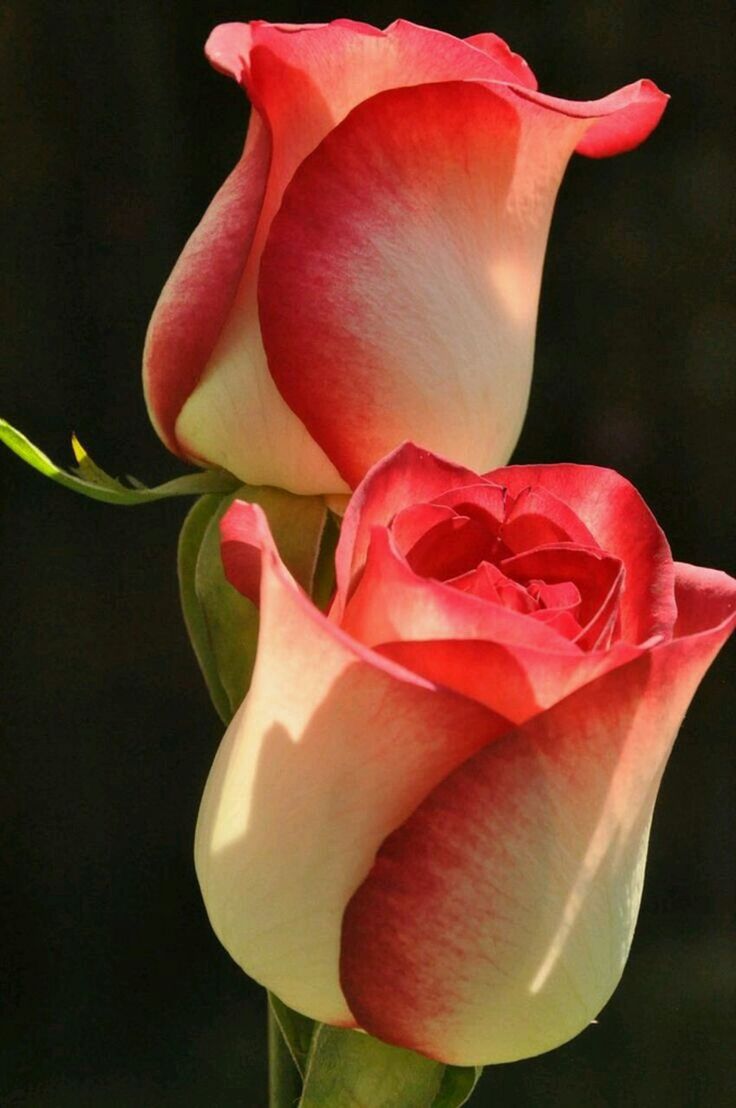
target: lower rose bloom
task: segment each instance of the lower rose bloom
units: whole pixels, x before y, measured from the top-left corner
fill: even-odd
[[[386,1041],[456,1065],[506,1062],[547,1051],[581,1032],[611,996],[627,959],[639,906],[653,805],[670,749],[694,691],[736,621],[736,582],[721,572],[674,563],[665,537],[634,487],[611,470],[569,465],[508,467],[483,477],[407,444],[374,467],[350,500],[337,552],[337,592],[325,617],[288,576],[259,508],[236,501],[223,520],[223,559],[230,582],[251,598],[260,587],[261,623],[258,658],[251,691],[227,731],[206,786],[196,836],[196,867],[212,926],[243,969],[296,1009],[325,1023],[362,1028]]]

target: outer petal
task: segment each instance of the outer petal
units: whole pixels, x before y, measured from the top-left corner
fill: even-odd
[[[277,391],[265,361],[256,308],[256,285],[262,247],[285,188],[298,165],[354,106],[382,89],[461,76],[502,79],[507,72],[498,61],[451,36],[400,22],[383,32],[362,23],[340,20],[330,24],[298,27],[263,23],[222,25],[214,30],[205,49],[214,67],[241,82],[268,127],[271,151],[267,183],[259,206],[257,227],[251,237],[241,236],[240,266],[234,288],[229,281],[218,292],[217,311],[201,314],[199,298],[189,295],[182,305],[176,334],[158,328],[156,362],[173,366],[181,384],[176,393],[176,435],[182,452],[223,466],[251,484],[275,484],[300,493],[345,492],[345,483]],[[188,359],[182,360],[181,345],[188,355],[193,336],[204,328],[207,341],[197,341]],[[220,226],[208,212],[204,223],[216,232]]]
[[[519,84],[533,90],[537,90],[537,81],[530,67],[524,58],[512,52],[503,39],[493,33],[482,33],[467,37],[464,41],[485,52],[504,68],[507,74],[507,79],[512,83]]]
[[[553,197],[570,149],[552,174],[550,189],[534,190],[538,200],[520,221],[511,216],[520,127],[519,114],[495,92],[483,86],[457,81],[384,92],[359,105],[297,170],[271,228],[262,263],[259,289],[260,319],[270,370],[282,395],[326,451],[348,483],[355,486],[372,464],[407,437],[476,469],[507,459],[518,435],[527,403],[541,267]],[[573,143],[583,127],[575,123]]]
[[[238,506],[240,535],[247,543],[262,549],[261,618],[258,658],[250,693],[230,726],[217,755],[203,797],[195,843],[197,872],[212,925],[221,941],[242,968],[299,1011],[330,1023],[353,1023],[338,981],[340,926],[345,903],[368,872],[381,841],[410,814],[425,795],[467,757],[509,727],[492,712],[414,676],[358,645],[323,618],[289,576],[271,543],[263,515],[255,506],[250,509],[251,533],[247,534],[247,506]]]
[[[576,690],[642,653],[642,648],[619,643],[609,650],[588,653],[546,649],[527,642],[491,642],[475,639],[429,640],[399,641],[383,643],[376,648],[381,655],[427,679],[486,705],[515,723],[523,723]]]
[[[661,775],[682,717],[698,683],[735,623],[736,582],[705,570],[682,578],[682,607],[693,614],[702,585],[720,598],[710,606],[718,624],[666,644],[604,676],[473,757],[442,783],[380,850],[373,869],[348,906],[343,924],[342,983],[352,1011],[362,1027],[383,1039],[457,1065],[504,1062],[541,1053],[563,1043],[583,1029],[607,1001],[619,979],[628,954],[639,905],[651,815]]]
[[[263,257],[259,291],[261,325],[270,369],[281,393],[352,487],[378,458],[407,437],[478,469],[505,461],[516,442],[527,404],[542,265],[553,201],[567,160],[584,135],[610,113],[622,118],[605,126],[627,130],[632,113],[638,120],[639,100],[628,93],[584,104],[554,101],[518,84],[445,79],[445,83],[389,90],[359,104],[297,169],[272,224]]]
[[[514,496],[529,486],[541,486],[569,505],[588,528],[604,552],[622,560],[626,571],[626,582],[621,599],[622,637],[631,643],[642,643],[654,635],[671,636],[677,612],[674,590],[675,572],[667,539],[641,496],[631,483],[614,471],[598,467],[567,464],[507,467],[493,471],[487,478],[505,485]]]
[[[271,153],[270,137],[258,113],[253,112],[244,151],[238,164],[219,191],[183,251],[162,292],[149,325],[144,351],[143,382],[150,417],[162,441],[175,453],[185,453],[178,441],[175,428],[181,409],[201,378],[234,301],[254,236],[266,185]]]
[[[576,117],[597,116],[596,122],[587,131],[576,147],[576,152],[592,157],[601,157],[615,155],[632,149],[642,143],[657,126],[666,107],[669,98],[652,81],[644,79],[627,86],[597,101],[583,102],[570,101],[540,93],[531,89],[517,89],[518,94],[532,102],[561,113]]]

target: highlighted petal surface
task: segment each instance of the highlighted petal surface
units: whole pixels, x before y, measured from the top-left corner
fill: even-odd
[[[326,1022],[351,1026],[354,1021],[342,995],[338,975],[341,918],[346,902],[369,870],[380,843],[456,765],[507,729],[509,723],[484,707],[433,686],[359,645],[323,618],[286,572],[273,546],[262,514],[256,506],[237,505],[239,537],[249,546],[261,549],[261,621],[258,656],[251,690],[221,744],[202,799],[195,846],[197,872],[212,926],[225,947],[244,970],[298,1010]]]
[[[371,873],[348,905],[343,926],[341,979],[350,1007],[362,1027],[383,1039],[456,1065],[491,1063],[532,1056],[561,1044],[582,1030],[605,1004],[619,980],[631,942],[640,899],[651,815],[661,775],[681,719],[700,679],[735,623],[736,584],[720,573],[680,573],[680,601],[689,613],[694,594],[713,580],[715,625],[662,645],[594,681],[477,754],[447,778],[381,847]]]

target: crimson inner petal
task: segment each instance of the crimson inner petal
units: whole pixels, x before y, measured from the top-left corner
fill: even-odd
[[[494,565],[484,560],[479,566],[469,572],[448,580],[448,584],[464,592],[498,603],[510,609],[525,613],[536,611],[539,602],[522,586],[511,580]]]
[[[502,528],[502,538],[510,552],[519,553],[545,545],[569,542],[595,549],[598,545],[592,535],[573,510],[556,496],[541,488],[531,487],[523,490],[514,498],[509,498],[508,509]]]
[[[415,573],[441,581],[461,575],[477,567],[479,563],[490,558],[496,548],[496,537],[481,522],[459,515],[441,521],[430,527],[406,554],[406,560]]]
[[[611,644],[619,629],[619,601],[624,579],[623,566],[619,559],[604,554],[599,550],[571,545],[560,544],[526,552],[504,560],[499,568],[511,578],[528,587],[532,581],[543,581],[548,585],[573,583],[581,596],[576,619],[580,627],[580,637],[576,640],[585,649],[601,649]]]
[[[582,629],[579,623],[569,611],[556,609],[538,609],[537,611],[530,613],[530,617],[536,621],[546,624],[571,641],[579,644]]]
[[[553,609],[568,610],[573,616],[577,616],[581,602],[581,596],[578,587],[571,581],[552,583],[540,580],[531,580],[528,586],[527,592],[538,601],[540,607],[546,609]]]
[[[483,524],[494,534],[499,533],[507,512],[507,492],[502,486],[488,483],[482,483],[477,485],[459,487],[442,494],[432,502],[437,505],[450,506],[458,514],[474,519]]]
[[[391,522],[391,532],[398,548],[405,557],[412,549],[435,524],[456,517],[457,514],[452,507],[439,505],[431,503],[415,503],[398,512]]]
[[[624,576],[623,563],[603,551],[573,509],[546,490],[530,486],[511,497],[502,485],[482,483],[449,490],[429,503],[411,505],[398,513],[390,525],[396,545],[411,569],[421,577],[432,578],[485,601],[544,624],[585,650],[606,649],[620,634],[619,604]]]

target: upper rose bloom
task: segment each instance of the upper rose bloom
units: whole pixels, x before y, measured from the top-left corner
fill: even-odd
[[[595,158],[631,149],[651,133],[667,99],[650,81],[639,81],[599,101],[578,103],[540,94],[528,65],[492,33],[463,40],[399,20],[384,31],[345,19],[324,25],[227,24],[214,29],[205,49],[212,64],[242,85],[253,105],[243,156],[209,207],[165,286],[148,329],[143,378],[151,418],[164,443],[182,456],[226,468],[248,483],[280,486],[298,493],[336,493],[355,487],[371,465],[407,438],[482,470],[507,462],[521,429],[528,398],[541,272],[553,203],[566,163],[574,150]]]
[[[619,980],[629,950],[640,900],[650,822],[660,779],[682,717],[703,675],[736,622],[736,581],[717,571],[674,563],[665,537],[634,487],[611,470],[569,465],[505,468],[483,477],[407,445],[373,468],[348,507],[337,553],[337,591],[328,618],[320,613],[285,571],[259,508],[236,502],[223,520],[223,559],[230,582],[252,597],[260,576],[261,631],[253,685],[221,744],[203,796],[195,847],[199,880],[214,930],[240,966],[296,1009],[327,1023],[361,1027],[382,1039],[457,1065],[505,1062],[543,1052],[573,1037],[601,1010]]]

